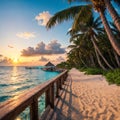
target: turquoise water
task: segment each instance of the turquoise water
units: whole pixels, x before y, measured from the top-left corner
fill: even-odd
[[[27,90],[44,82],[51,79],[52,78],[58,75],[60,73],[56,72],[47,72],[40,69],[25,69],[25,67],[4,67],[0,66],[0,102],[2,102],[8,100],[8,99],[13,97],[19,94],[20,93],[21,93],[25,90]]]

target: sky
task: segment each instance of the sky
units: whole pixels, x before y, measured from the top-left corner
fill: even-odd
[[[69,44],[69,35],[67,35],[67,32],[71,25],[72,21],[68,21],[54,27],[54,28],[47,30],[45,26],[50,17],[54,15],[55,13],[59,11],[67,8],[71,6],[72,5],[67,2],[67,0],[52,0],[52,2],[49,1],[51,0],[0,0],[0,53],[0,65],[43,65],[49,61],[53,62],[53,63],[57,64],[58,62],[65,61],[66,57],[66,49]]]
[[[66,55],[67,47],[70,43],[69,42],[69,35],[67,35],[67,32],[70,28],[72,24],[72,20],[57,25],[51,29],[47,30],[45,26],[47,22],[50,18],[52,16],[57,12],[72,6],[77,5],[78,5],[78,3],[70,4],[65,0],[51,0],[53,1],[47,0],[0,0],[0,66],[7,65],[12,66],[10,65],[29,66],[43,65],[45,64],[49,61],[54,62],[52,63],[57,64],[61,62],[66,60]]]

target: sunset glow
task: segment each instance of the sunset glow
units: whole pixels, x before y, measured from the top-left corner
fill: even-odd
[[[19,62],[18,58],[14,58],[13,61],[14,64],[20,63]]]
[[[55,64],[62,62],[60,61],[65,61],[65,59],[66,49],[69,43],[68,37],[66,34],[66,30],[67,32],[70,27],[72,22],[70,20],[69,22],[58,25],[52,29],[48,30],[46,28],[46,24],[52,15],[53,16],[58,10],[59,9],[63,9],[67,7],[72,6],[71,5],[64,1],[57,1],[51,2],[48,6],[49,0],[42,1],[26,0],[0,0],[0,15],[2,16],[0,20],[0,38],[1,42],[0,47],[1,48],[0,55],[0,66],[9,66],[14,65],[12,66],[42,65],[46,64],[49,60]]]

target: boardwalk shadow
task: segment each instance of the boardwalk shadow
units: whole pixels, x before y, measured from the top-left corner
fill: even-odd
[[[61,90],[59,98],[57,99],[55,103],[55,107],[54,110],[51,109],[49,114],[46,119],[47,120],[73,120],[74,117],[76,120],[76,116],[81,114],[80,113],[78,110],[78,109],[75,108],[73,104],[75,102],[73,102],[76,97],[77,99],[77,97],[74,93],[73,95],[72,88],[72,79],[69,75],[67,79],[67,80],[62,87],[62,90]]]

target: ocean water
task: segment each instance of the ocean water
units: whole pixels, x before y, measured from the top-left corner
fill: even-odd
[[[20,93],[21,93],[25,90],[27,90],[44,82],[51,79],[52,78],[58,75],[60,73],[56,72],[47,72],[40,69],[25,69],[25,67],[19,67],[13,66],[15,67],[0,66],[0,102],[2,102],[8,100],[8,99],[13,97],[19,94]]]
[[[20,93],[24,92],[24,91],[29,89],[42,83],[51,79],[55,77],[59,74],[61,73],[57,72],[52,72],[44,71],[40,69],[43,66],[39,66],[39,69],[25,69],[25,67],[19,67],[13,66],[15,67],[0,66],[0,103],[4,102],[4,101],[8,100],[8,99],[18,95]],[[28,107],[21,113],[19,114],[15,120],[30,120],[30,108]],[[43,94],[38,100],[38,104],[39,118],[45,109],[45,94]]]

